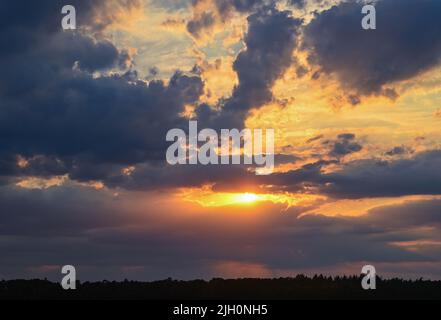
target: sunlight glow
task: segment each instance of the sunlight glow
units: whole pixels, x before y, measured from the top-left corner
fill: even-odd
[[[286,206],[287,208],[299,205],[306,206],[304,205],[309,205],[318,201],[323,201],[324,197],[313,195],[284,193],[268,194],[259,194],[248,192],[244,193],[222,192],[213,192],[210,186],[206,186],[201,188],[186,189],[182,191],[180,196],[187,201],[199,204],[204,207],[244,206],[258,205],[260,203],[269,202],[275,204],[281,204]]]
[[[245,203],[251,203],[255,202],[259,200],[259,198],[256,194],[250,193],[245,193],[237,196],[237,198],[238,202]]]

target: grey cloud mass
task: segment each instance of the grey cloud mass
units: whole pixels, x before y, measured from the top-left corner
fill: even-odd
[[[279,11],[273,7],[264,7],[248,17],[248,31],[245,38],[246,49],[239,54],[234,63],[233,67],[238,76],[239,83],[234,89],[232,96],[223,103],[222,112],[219,114],[206,105],[202,105],[197,111],[199,117],[202,121],[211,122],[213,127],[222,128],[228,123],[234,128],[243,127],[243,123],[249,111],[254,108],[259,108],[273,99],[272,88],[276,80],[280,78],[293,62],[293,52],[298,44],[299,29],[302,21],[292,17],[290,11]]]
[[[316,15],[312,22],[305,28],[305,47],[311,51],[310,59],[311,63],[319,65],[324,72],[337,75],[343,86],[361,95],[380,94],[396,98],[396,94],[391,89],[395,82],[408,79],[428,70],[439,64],[441,56],[441,21],[438,16],[441,11],[441,3],[436,0],[380,0],[375,4],[377,15],[377,29],[367,31],[361,28],[361,4],[356,1],[344,2]]]

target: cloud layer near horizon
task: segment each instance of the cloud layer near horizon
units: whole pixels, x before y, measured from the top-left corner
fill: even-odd
[[[375,263],[403,264],[407,263],[430,267],[440,260],[439,249],[441,221],[438,212],[441,207],[440,200],[417,201],[377,208],[361,218],[310,216],[299,217],[300,207],[281,214],[279,205],[266,204],[258,211],[248,208],[231,209],[229,214],[222,208],[210,210],[210,214],[195,206],[181,206],[178,213],[171,211],[167,204],[169,199],[152,194],[144,196],[142,200],[137,195],[111,199],[102,191],[79,190],[71,187],[54,188],[46,191],[38,190],[13,190],[2,187],[0,195],[1,220],[6,222],[1,225],[2,277],[16,277],[26,269],[13,270],[14,266],[27,267],[28,277],[45,275],[57,279],[59,272],[56,268],[44,270],[43,266],[58,266],[68,262],[78,266],[83,279],[101,279],[113,271],[118,272],[118,279],[125,277],[152,280],[170,276],[189,279],[199,277],[228,276],[227,270],[221,267],[229,263],[240,265],[260,266],[261,276],[277,276],[305,270],[326,270],[341,265],[361,264],[365,261]],[[433,277],[441,277],[439,273],[421,267],[413,275],[420,274]],[[423,250],[408,250],[403,244],[413,247],[423,246]],[[149,207],[150,197],[155,197],[155,208]],[[126,272],[130,267],[137,272]],[[410,271],[402,276],[413,276]],[[433,244],[429,246],[424,246],[425,241]],[[354,274],[360,270],[350,269]],[[179,268],[174,267],[179,260]]]

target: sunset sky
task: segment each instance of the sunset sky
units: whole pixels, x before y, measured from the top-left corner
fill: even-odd
[[[363,265],[373,264],[381,276],[441,279],[441,0],[377,0],[377,30],[364,30],[361,26],[363,3],[353,0],[46,0],[32,1],[0,1],[0,278],[60,278],[61,265],[75,265],[80,280],[155,280],[170,277],[181,279],[224,277],[276,277],[303,274],[359,274]],[[169,166],[165,158],[167,148],[166,133],[172,128],[188,129],[188,120],[197,120],[200,128],[271,128],[275,130],[275,173],[258,177],[253,168],[245,165],[218,166]],[[77,31],[61,30],[61,8],[67,3],[76,7]]]

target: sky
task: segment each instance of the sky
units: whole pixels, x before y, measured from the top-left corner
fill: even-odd
[[[62,265],[75,265],[79,280],[137,280],[262,277],[279,277],[321,273],[327,275],[358,274],[366,263],[375,266],[380,276],[389,277],[441,279],[441,2],[437,0],[376,0],[377,29],[365,31],[361,26],[363,2],[352,0],[74,0],[0,1],[0,279],[31,278],[60,279]],[[200,128],[271,128],[275,130],[275,171],[269,175],[256,175],[253,167],[242,165],[227,166],[171,165],[166,162],[167,132],[174,128],[188,129],[189,120],[197,120]],[[76,8],[77,30],[63,30],[61,8],[68,3]]]

